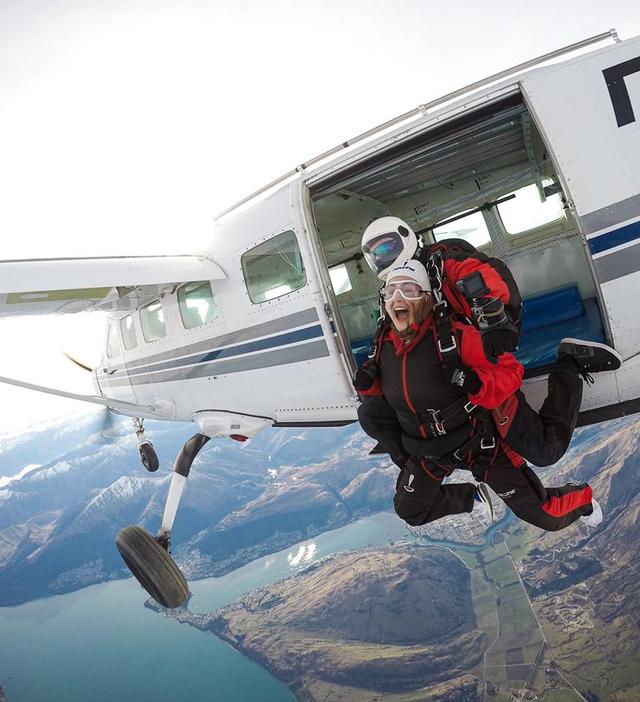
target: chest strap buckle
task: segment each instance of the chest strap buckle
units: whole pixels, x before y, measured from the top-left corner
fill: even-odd
[[[443,422],[438,411],[433,409],[426,410],[430,413],[436,433],[441,436],[446,435],[446,430]]]
[[[447,346],[443,347],[442,340],[439,338],[437,343],[439,351],[443,354],[455,350],[457,347],[457,343],[455,338],[452,334],[447,342]]]

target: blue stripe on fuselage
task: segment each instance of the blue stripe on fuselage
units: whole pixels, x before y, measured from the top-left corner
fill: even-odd
[[[588,240],[590,250],[592,254],[597,254],[610,249],[633,241],[640,238],[640,221],[638,221],[617,229]]]
[[[270,349],[312,339],[323,336],[322,326],[318,325],[257,340],[220,349],[214,349],[210,351],[181,358],[172,359],[162,363],[153,364],[153,366],[139,366],[128,369],[127,374],[131,377],[142,374],[176,368],[189,365],[194,365],[259,351]]]

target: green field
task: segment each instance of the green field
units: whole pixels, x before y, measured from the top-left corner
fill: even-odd
[[[531,677],[530,688],[539,694],[544,692],[546,681],[543,664],[541,671],[532,669],[538,656],[543,639],[528,599],[510,554],[511,548],[519,557],[526,552],[526,528],[518,528],[509,538],[508,544],[500,542],[487,547],[477,554],[458,553],[470,570],[476,626],[485,632],[490,647],[486,655],[486,670],[482,664],[474,672],[481,680],[486,671],[487,690],[486,701],[497,702],[510,700],[512,691],[522,688]]]

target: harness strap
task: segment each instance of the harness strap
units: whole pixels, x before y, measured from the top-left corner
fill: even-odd
[[[388,324],[384,318],[384,316],[380,316],[378,320],[376,329],[369,348],[368,357],[369,362],[375,361],[377,363],[380,357],[382,345],[382,340],[384,337],[388,328]]]
[[[464,444],[451,454],[444,456],[427,456],[423,458],[450,472],[456,468],[471,469],[475,477],[480,480],[486,481],[488,471],[493,465],[496,459],[499,447],[494,431],[494,427],[488,412],[484,410],[476,419],[473,434]]]
[[[435,305],[433,309],[436,334],[437,346],[445,365],[455,365],[459,362],[460,354],[456,337],[451,324],[446,302],[444,299]]]
[[[472,466],[472,471],[476,477],[480,474],[484,480],[487,471],[494,464],[499,448],[490,414],[486,410],[482,410],[475,421],[471,437],[451,454],[454,463],[458,468]]]
[[[442,422],[446,423],[462,411],[470,415],[479,407],[468,400],[466,396],[463,396],[449,405],[444,409],[439,411],[439,415]]]
[[[439,481],[450,475],[453,471],[454,467],[441,462],[436,462],[433,457],[427,457],[419,460],[419,464],[423,471],[433,479]],[[429,463],[433,464],[430,467]]]
[[[463,396],[446,407],[442,410],[427,409],[426,412],[406,413],[410,416],[417,416],[422,426],[427,430],[427,434],[432,438],[446,435],[448,431],[459,428],[464,422],[454,422],[452,421],[460,415],[465,415],[469,419],[477,408],[477,406]]]
[[[460,354],[455,334],[452,328],[449,316],[449,305],[443,292],[445,284],[445,275],[441,250],[436,250],[428,259],[426,267],[431,286],[431,291],[435,301],[433,309],[435,325],[437,346],[445,364],[455,365],[459,362]]]
[[[473,462],[472,472],[475,478],[481,481],[486,482],[488,478],[488,472],[495,462],[500,445],[499,441],[499,437],[496,437],[496,429],[489,411],[483,410],[478,418],[478,428],[476,436],[479,436],[480,440],[478,444]]]

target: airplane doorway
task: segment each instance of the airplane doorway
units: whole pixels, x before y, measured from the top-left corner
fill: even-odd
[[[406,220],[428,243],[451,237],[466,239],[486,255],[499,257],[510,266],[524,299],[522,342],[517,354],[529,376],[544,374],[555,359],[558,343],[565,335],[606,342],[609,334],[591,261],[585,250],[584,239],[572,214],[548,150],[519,92],[505,99],[399,143],[371,155],[310,184],[310,195],[317,234],[332,279],[333,290],[356,364],[365,359],[378,314],[378,290],[381,283],[369,269],[360,252],[360,240],[365,227],[379,216],[394,215]]]

